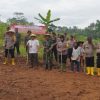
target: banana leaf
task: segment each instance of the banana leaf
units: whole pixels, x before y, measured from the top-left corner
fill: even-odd
[[[39,12],[39,16],[44,22],[48,22],[47,21]]]
[[[47,13],[46,19],[48,23],[49,22],[51,17],[51,11],[50,9]]]
[[[57,18],[55,19],[48,22],[50,23],[60,20],[60,18]]]

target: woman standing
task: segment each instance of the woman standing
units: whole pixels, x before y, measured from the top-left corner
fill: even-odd
[[[4,41],[5,53],[5,59],[4,64],[7,64],[8,59],[7,58],[9,53],[11,56],[11,64],[14,65],[15,65],[15,61],[14,57],[15,59],[14,52],[14,45],[16,41],[15,32],[12,30],[10,30],[6,32],[4,39],[5,43]]]

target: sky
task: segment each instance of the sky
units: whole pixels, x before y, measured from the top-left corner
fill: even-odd
[[[56,18],[60,18],[60,21],[56,22],[55,21],[55,25],[61,26],[65,26],[70,27],[76,26],[80,28],[82,28],[87,27],[90,23],[95,22],[96,22],[97,19],[100,19],[100,0],[0,0],[0,20],[5,21],[9,18],[12,18],[14,12],[23,12],[25,16],[28,20],[29,21],[36,23],[34,24],[39,24],[39,22],[38,21],[34,19],[34,17],[38,17],[38,13],[41,13],[45,17],[47,12],[50,8],[52,12],[52,19]]]

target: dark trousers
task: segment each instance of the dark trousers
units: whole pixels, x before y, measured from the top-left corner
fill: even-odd
[[[10,53],[11,58],[14,58],[14,49],[5,49],[5,57],[7,58]]]
[[[55,59],[57,62],[57,49],[55,48],[53,49],[52,50],[52,54],[54,54]]]
[[[20,47],[19,43],[15,43],[14,48],[14,52],[16,48],[17,54],[18,55],[20,55],[20,51],[19,47]]]
[[[44,50],[43,59],[44,59],[45,69],[47,69],[51,70],[52,68],[52,52],[48,52],[47,54]]]
[[[59,63],[63,63],[66,64],[67,57],[67,53],[66,55],[59,55]],[[62,57],[61,58],[61,56],[62,56]]]
[[[30,58],[29,56],[30,59],[31,67],[38,66],[38,54],[36,53],[33,53],[29,54]]]
[[[94,67],[94,57],[86,57],[85,60],[86,63],[86,67]]]
[[[77,68],[78,73],[80,70],[80,62],[76,60],[72,60],[71,65],[71,70],[74,71],[74,67],[76,64]]]
[[[97,58],[96,62],[97,68],[100,68],[100,53],[97,53]]]
[[[71,60],[73,48],[69,48],[68,51],[68,57],[70,60],[71,63]]]

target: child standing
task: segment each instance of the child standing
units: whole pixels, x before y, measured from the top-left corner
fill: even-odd
[[[74,45],[72,52],[72,54],[71,61],[72,59],[71,66],[71,70],[74,71],[74,65],[78,66],[77,67],[77,72],[81,71],[80,70],[80,50],[78,46],[77,42],[75,42]]]

